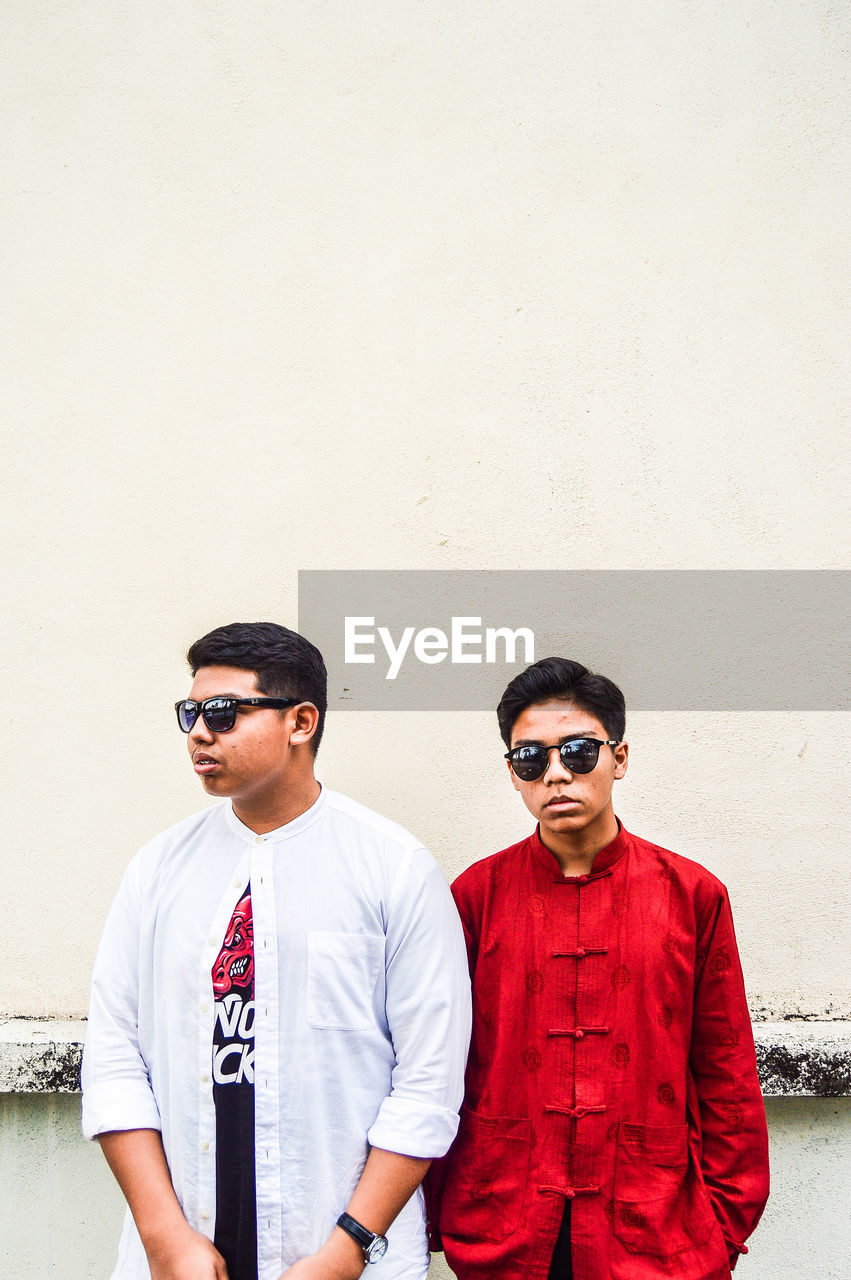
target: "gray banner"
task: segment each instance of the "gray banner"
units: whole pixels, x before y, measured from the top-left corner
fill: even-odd
[[[329,705],[339,710],[493,710],[509,680],[532,661],[555,654],[576,659],[617,681],[631,710],[841,710],[849,707],[849,573],[834,571],[300,571],[299,576],[299,630],[321,648],[329,670]]]

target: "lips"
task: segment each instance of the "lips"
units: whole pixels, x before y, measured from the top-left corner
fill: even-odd
[[[577,806],[579,803],[578,799],[568,796],[558,796],[551,799],[544,807],[548,809],[568,809]]]
[[[193,764],[196,774],[203,775],[209,774],[219,767],[219,762],[212,757],[202,752],[197,752],[193,754]]]

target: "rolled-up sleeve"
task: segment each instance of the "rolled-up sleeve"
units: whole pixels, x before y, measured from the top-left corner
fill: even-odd
[[[367,1137],[371,1145],[412,1157],[435,1158],[445,1154],[455,1136],[464,1088],[464,1072],[471,1028],[471,1000],[467,958],[460,921],[445,878],[429,853],[423,848],[414,851],[395,882],[388,915],[386,939],[386,1012],[395,1054],[391,1092],[382,1104]]]
[[[94,967],[82,1071],[82,1124],[84,1136],[90,1140],[105,1132],[143,1128],[161,1129],[160,1115],[151,1087],[148,1068],[140,1050],[138,1036],[140,899],[137,879],[138,867],[134,861],[127,870],[107,919]]]

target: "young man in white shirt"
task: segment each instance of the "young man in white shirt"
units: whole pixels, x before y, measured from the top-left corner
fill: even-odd
[[[431,1159],[445,1153],[455,1134],[469,1031],[469,983],[461,929],[445,880],[427,850],[401,827],[319,785],[313,769],[326,709],[326,673],[320,652],[304,638],[274,623],[220,627],[191,646],[188,657],[194,678],[189,698],[175,704],[195,771],[208,794],[224,801],[162,833],[139,852],[128,867],[106,925],[95,968],[83,1074],[83,1126],[86,1137],[97,1138],[129,1204],[113,1280],[351,1280],[374,1262],[378,1280],[424,1280],[428,1259],[420,1183]]]

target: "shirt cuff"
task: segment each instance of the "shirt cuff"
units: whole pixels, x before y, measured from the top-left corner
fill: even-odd
[[[441,1234],[438,1230],[427,1227],[427,1237],[429,1252],[434,1253],[439,1253],[444,1251],[444,1247]]]
[[[737,1242],[725,1236],[725,1243],[728,1249],[729,1263],[731,1271],[735,1269],[739,1256],[749,1253],[748,1247],[742,1242]]]
[[[458,1113],[450,1109],[394,1096],[385,1099],[367,1136],[371,1146],[418,1158],[433,1159],[444,1155],[455,1137],[459,1122]]]
[[[105,1132],[144,1129],[162,1130],[161,1119],[154,1097],[147,1082],[125,1077],[98,1083],[89,1087],[83,1095],[82,1126],[84,1136],[90,1140]]]

